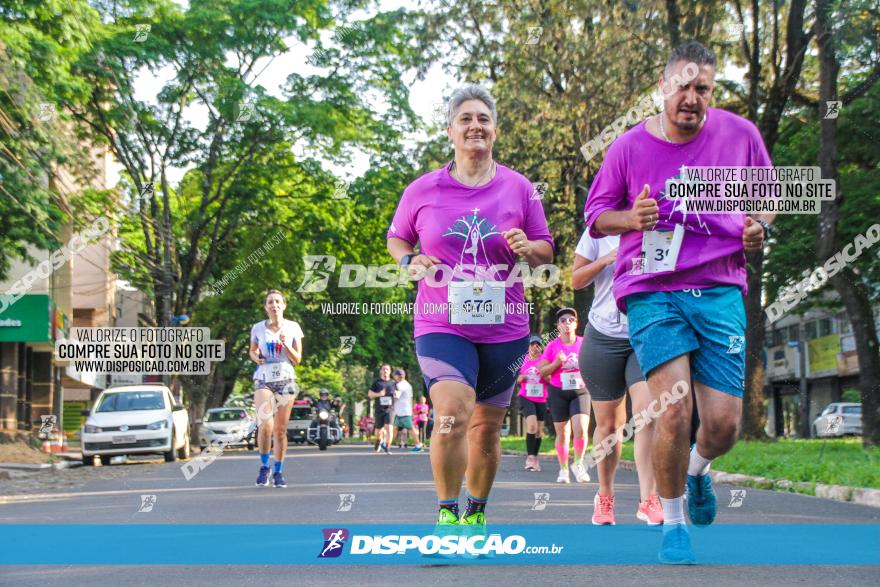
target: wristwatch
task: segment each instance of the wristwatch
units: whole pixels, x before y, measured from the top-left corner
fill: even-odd
[[[769,237],[771,233],[771,224],[763,220],[757,220],[758,223],[763,227],[764,233],[764,240],[766,241]]]
[[[416,255],[415,253],[410,253],[412,254],[407,254],[402,257],[401,258],[399,262],[399,266],[404,268],[408,266],[412,260]]]

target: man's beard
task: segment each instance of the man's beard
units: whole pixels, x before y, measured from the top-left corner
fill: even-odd
[[[681,131],[686,132],[692,132],[699,129],[701,125],[705,119],[705,113],[701,113],[703,114],[693,121],[684,121],[684,122],[676,120],[672,123]]]

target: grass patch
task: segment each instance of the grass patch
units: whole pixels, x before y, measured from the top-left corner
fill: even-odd
[[[880,447],[863,448],[859,437],[838,439],[783,439],[772,441],[739,441],[731,452],[713,461],[713,469],[728,472],[796,482],[821,483],[880,489]],[[502,449],[525,452],[525,437],[508,436],[501,439]],[[541,454],[554,455],[554,437],[544,437]],[[623,444],[622,459],[633,460],[633,442]]]
[[[716,460],[712,467],[720,470],[775,479],[784,479],[795,482],[810,482],[872,488],[880,488],[880,447],[864,449],[860,438],[844,438],[840,439],[782,439],[768,442],[746,441],[737,443],[732,451]]]

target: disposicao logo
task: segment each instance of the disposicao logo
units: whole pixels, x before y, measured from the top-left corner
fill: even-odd
[[[469,536],[449,535],[441,537],[433,535],[424,536],[406,535],[365,536],[359,535],[352,536],[351,555],[371,554],[386,555],[403,554],[412,549],[417,549],[420,554],[425,555],[439,554],[443,555],[468,554],[473,556],[490,554],[503,555],[516,555],[526,550],[526,539],[518,535],[507,536],[504,540],[498,533],[487,536],[481,535]]]
[[[344,545],[349,536],[349,530],[342,528],[334,528],[330,529],[322,529],[324,537],[323,547],[317,558],[333,558],[338,557],[342,554]]]

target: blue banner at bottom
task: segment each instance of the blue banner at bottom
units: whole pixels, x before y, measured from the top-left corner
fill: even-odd
[[[435,533],[434,526],[353,524],[344,526],[310,525],[15,525],[0,525],[0,564],[118,565],[309,564],[560,564],[571,565],[656,564],[662,536],[662,528],[637,525],[598,526],[564,525],[490,525],[483,536],[465,526]],[[707,527],[688,527],[698,564],[751,565],[880,565],[880,525],[716,525]]]

